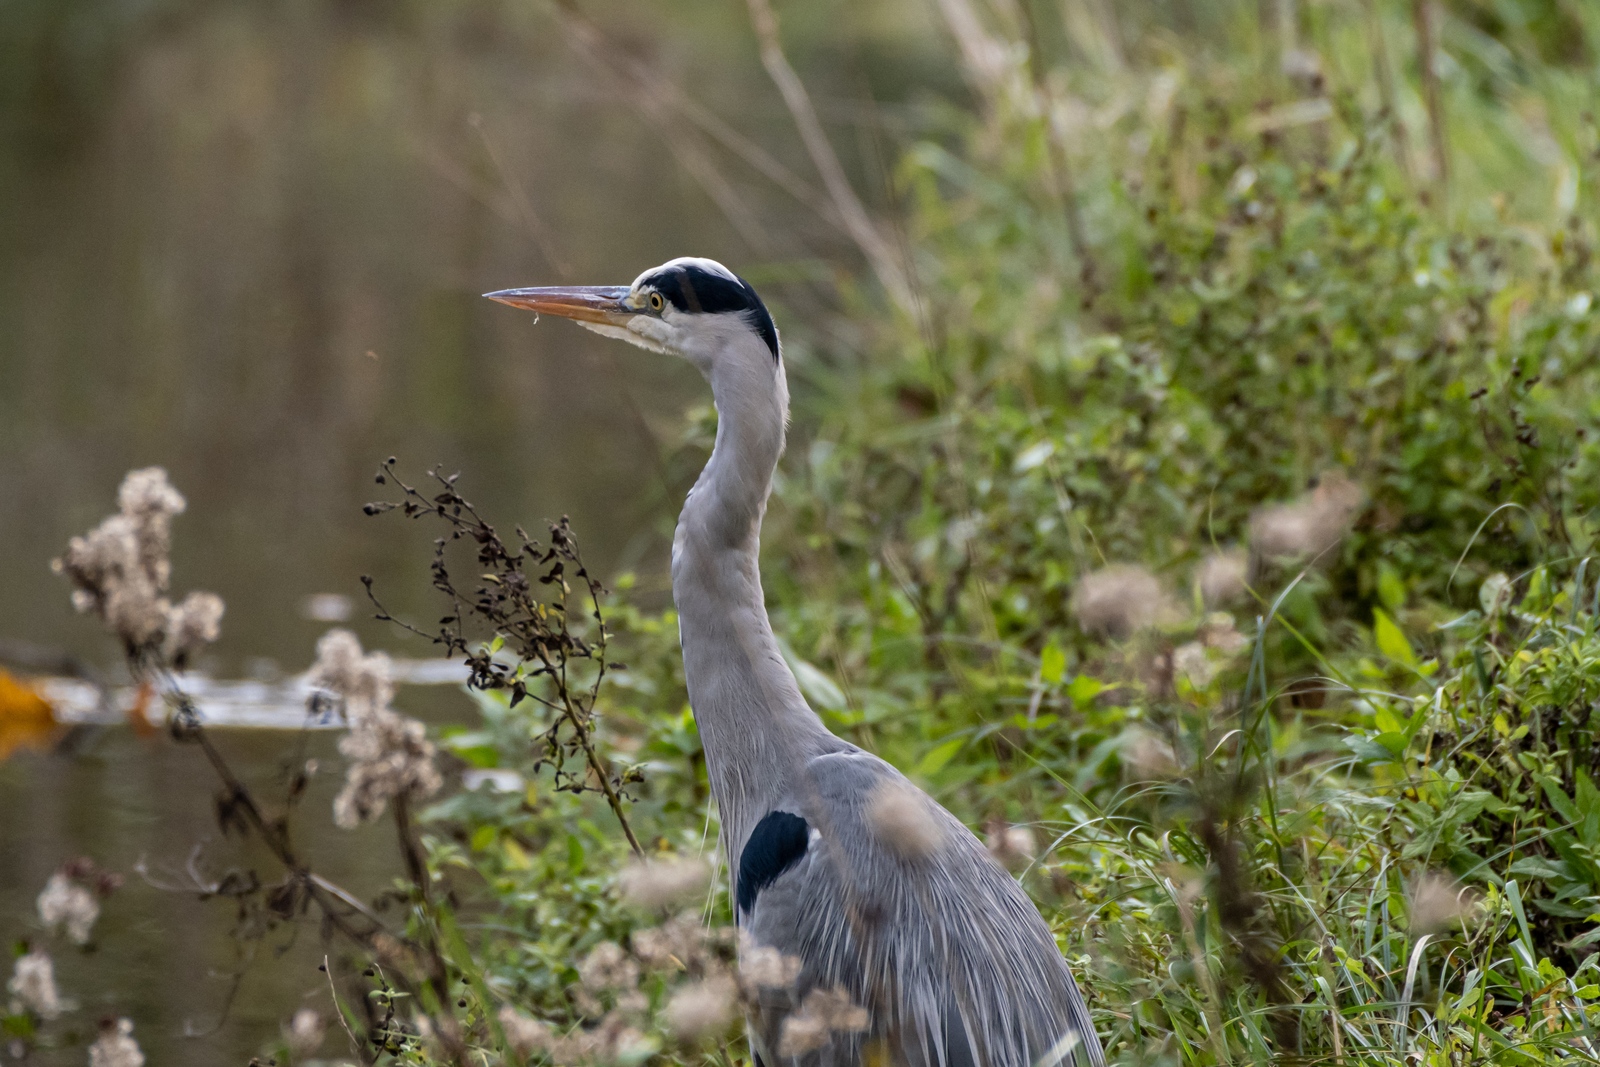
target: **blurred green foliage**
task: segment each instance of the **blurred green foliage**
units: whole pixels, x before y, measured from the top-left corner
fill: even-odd
[[[1307,9],[1299,65],[1250,69],[1266,35],[1223,19],[1209,29],[1235,51],[1183,61],[1152,43],[1113,62],[1106,42],[1064,34],[1080,66],[1029,72],[1026,19],[995,29],[1019,65],[984,97],[984,112],[908,149],[901,166],[923,313],[918,321],[861,311],[865,359],[804,336],[791,341],[790,368],[803,414],[767,529],[768,597],[805,693],[835,729],[908,769],[1006,853],[1034,842],[1019,868],[1082,976],[1112,1058],[1123,1063],[1534,1063],[1596,1059],[1588,1005],[1600,992],[1592,926],[1600,919],[1600,808],[1591,713],[1600,690],[1595,569],[1597,327],[1592,126],[1567,113],[1572,173],[1542,207],[1485,179],[1506,164],[1505,113],[1538,97],[1556,113],[1591,63],[1592,17],[1567,5],[1457,5],[1444,14],[1444,43],[1473,41],[1442,89],[1453,111],[1449,190],[1427,155],[1417,73],[1397,54],[1398,112],[1340,72],[1370,68],[1373,37],[1407,41],[1406,8]],[[620,609],[632,683],[613,693],[612,737],[649,771],[638,811],[664,848],[691,849],[707,802],[675,660],[672,618]],[[1094,614],[1084,591],[1105,574],[1160,602],[1122,628]],[[1234,560],[1239,588],[1209,588],[1203,566],[1211,555]],[[1071,232],[1061,162],[1069,159],[1086,237]],[[713,415],[703,412],[684,444],[702,455]]]

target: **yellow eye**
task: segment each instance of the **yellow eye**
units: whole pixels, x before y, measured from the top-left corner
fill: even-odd
[[[650,292],[648,300],[651,310],[658,313],[662,311],[664,307],[664,300],[662,296],[659,292]]]

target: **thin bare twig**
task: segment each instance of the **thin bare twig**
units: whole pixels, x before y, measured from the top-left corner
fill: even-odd
[[[363,1064],[369,1064],[371,1060],[346,1019],[334,984],[331,965],[329,958],[325,953],[323,967],[328,980],[335,1014],[349,1039],[353,1055]]]
[[[1398,103],[1386,38],[1375,0],[1362,0],[1363,13],[1367,28],[1380,104],[1388,117],[1396,156],[1403,173],[1409,182],[1415,179],[1407,131],[1398,109]]]
[[[818,214],[828,224],[845,233],[844,223],[826,197],[760,146],[747,138],[715,114],[685,94],[678,86],[652,66],[634,57],[612,40],[570,0],[553,0],[556,11],[583,56],[609,76],[623,83],[630,95],[643,94],[675,111],[728,151]]]
[[[1041,40],[1030,5],[1022,3],[1017,6],[1028,28],[1028,63],[1036,105],[1044,124],[1049,152],[1048,180],[1050,193],[1065,221],[1069,240],[1081,271],[1086,301],[1092,301],[1098,293],[1099,285],[1095,260],[1091,253],[1079,206],[1073,165],[1068,154],[1066,133],[1061,127],[1048,80]],[[967,0],[951,0],[963,5]]]
[[[1433,155],[1434,172],[1439,184],[1439,200],[1442,207],[1446,197],[1450,178],[1447,139],[1440,85],[1435,62],[1435,32],[1432,0],[1412,0],[1412,14],[1417,40],[1420,74],[1429,122],[1430,141]]]
[[[521,183],[503,161],[480,115],[475,113],[469,116],[469,124],[477,133],[491,162],[508,191],[524,223],[544,257],[562,279],[571,277],[571,265],[557,247],[544,221],[534,208]]]
[[[529,699],[552,712],[552,720],[540,737],[543,747],[534,767],[550,766],[558,788],[578,793],[593,788],[603,794],[636,855],[645,854],[628,819],[620,787],[638,776],[632,771],[617,776],[596,746],[592,726],[599,695],[610,667],[606,658],[608,636],[602,609],[603,585],[586,570],[567,519],[550,525],[550,544],[541,546],[518,527],[515,540],[504,539],[455,488],[456,477],[431,472],[441,491],[429,497],[397,475],[393,458],[384,463],[379,483],[397,485],[405,499],[367,505],[368,515],[398,510],[411,519],[434,515],[449,525],[448,534],[436,540],[432,570],[434,587],[449,598],[452,610],[430,634],[392,615],[376,596],[369,576],[362,579],[380,620],[389,621],[443,646],[449,656],[463,656],[470,671],[469,685],[480,690],[508,692],[512,706]],[[474,545],[481,584],[469,592],[457,587],[445,553],[457,541]],[[484,624],[518,660],[510,666],[468,635],[468,618]],[[571,626],[569,575],[580,583],[593,629],[581,632]],[[569,661],[587,661],[593,665],[593,679],[578,687],[568,675]],[[585,777],[566,770],[566,760],[583,756]],[[535,594],[540,585],[552,590],[546,598]]]
[[[663,137],[679,164],[714,202],[746,243],[760,254],[769,255],[775,243],[755,213],[716,166],[694,130],[685,128],[676,121],[671,97],[656,91],[653,79],[642,78],[636,66],[616,63],[604,35],[586,18],[571,0],[555,0],[554,6],[561,24],[582,55],[617,83],[640,111],[646,115],[652,128]]]
[[[820,122],[807,90],[784,54],[776,15],[768,0],[747,0],[763,65],[779,91],[839,217],[894,303],[913,321],[921,321],[920,308],[899,257],[854,190]]]

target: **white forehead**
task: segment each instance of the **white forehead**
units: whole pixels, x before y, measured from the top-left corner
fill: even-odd
[[[661,271],[676,267],[694,268],[723,277],[729,281],[739,282],[733,272],[717,261],[700,257],[678,257],[668,262],[646,270],[636,277],[630,288],[637,288],[644,279]]]

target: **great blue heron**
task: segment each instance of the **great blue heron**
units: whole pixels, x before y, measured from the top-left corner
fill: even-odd
[[[758,566],[759,532],[786,431],[788,395],[778,330],[752,286],[711,259],[679,258],[643,273],[629,286],[512,289],[486,295],[505,304],[572,319],[597,332],[691,361],[709,381],[718,413],[715,446],[682,511],[672,547],[672,578],[687,685],[721,822],[721,843],[733,873],[736,920],[753,942],[801,961],[791,990],[769,990],[748,1012],[749,1032],[757,1062],[841,1067],[878,1062],[915,1067],[1052,1067],[1059,1062],[1103,1065],[1103,1054],[1079,991],[1045,922],[1022,890],[966,827],[885,761],[831,734],[803,697],[770,628]],[[785,1022],[816,1007],[815,993],[852,1008],[799,1041]]]

